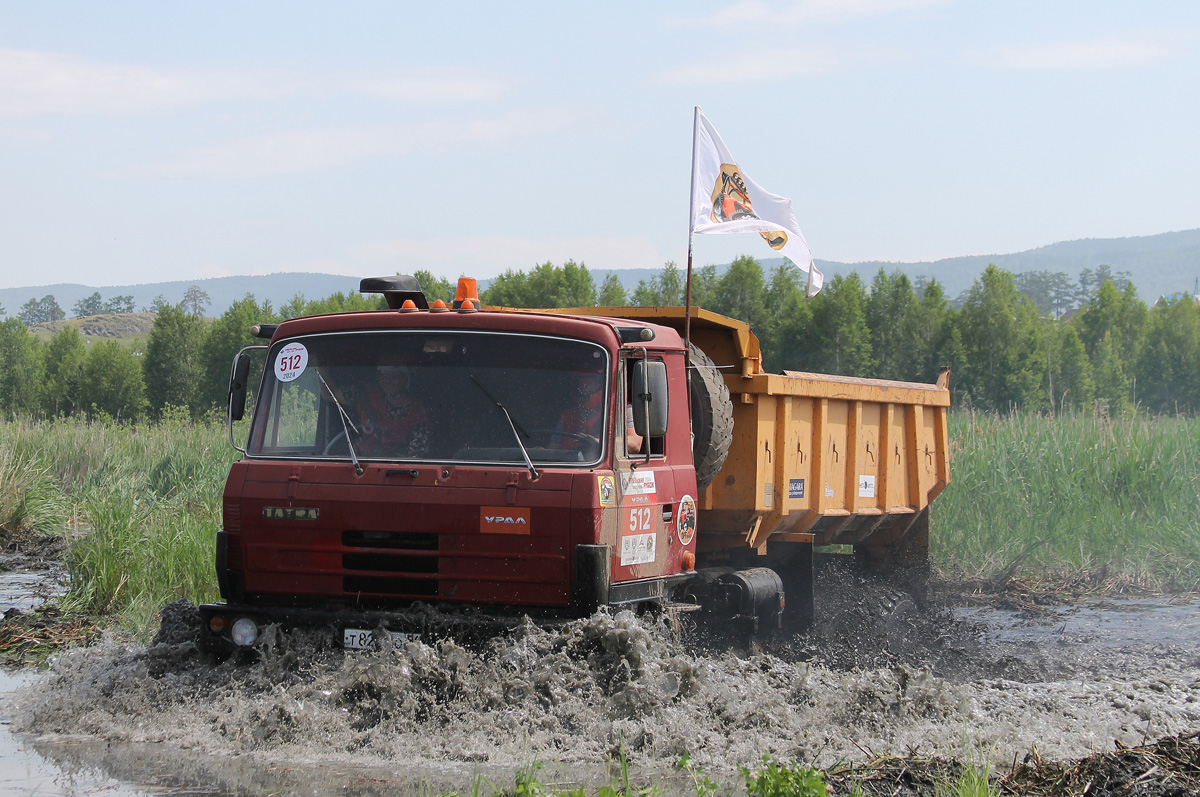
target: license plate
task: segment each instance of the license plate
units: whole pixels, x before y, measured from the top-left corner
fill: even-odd
[[[375,646],[374,632],[370,630],[346,628],[343,633],[343,648],[356,650],[369,649]],[[389,636],[396,642],[402,642],[419,641],[422,636],[418,633],[388,631]]]

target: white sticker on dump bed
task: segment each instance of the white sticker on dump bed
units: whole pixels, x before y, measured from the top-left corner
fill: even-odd
[[[656,547],[656,536],[653,532],[648,534],[638,534],[623,536],[621,540],[621,566],[653,563],[655,559]]]
[[[300,343],[290,343],[282,348],[277,355],[275,366],[275,374],[277,379],[282,382],[289,382],[298,378],[305,370],[308,360],[308,353],[306,347]]]
[[[858,478],[858,497],[863,498],[874,498],[876,494],[876,477],[872,474],[860,474]]]

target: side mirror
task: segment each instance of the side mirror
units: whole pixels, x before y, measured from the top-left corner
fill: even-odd
[[[229,387],[229,416],[232,421],[237,421],[243,419],[248,389],[248,378],[250,367],[250,355],[243,351],[235,359],[232,369]]]
[[[650,360],[633,360],[631,405],[633,409],[634,427],[636,432],[643,437],[662,437],[667,431],[668,408],[667,372],[665,362]]]

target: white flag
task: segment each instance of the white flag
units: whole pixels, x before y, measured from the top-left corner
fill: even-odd
[[[760,234],[770,247],[786,257],[809,276],[808,296],[815,295],[823,286],[823,274],[816,268],[809,248],[793,212],[791,200],[768,192],[748,177],[738,166],[717,132],[697,107],[696,114],[692,171],[691,233],[732,233],[755,232]]]

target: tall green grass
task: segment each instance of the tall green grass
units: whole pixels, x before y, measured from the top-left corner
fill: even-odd
[[[933,507],[933,557],[942,567],[959,576],[993,579],[1002,576],[1091,579],[1159,589],[1194,591],[1200,586],[1200,419],[1176,417],[1108,417],[1098,414],[996,416],[976,413],[951,413],[951,484]]]
[[[213,562],[215,532],[220,525],[220,496],[229,464],[237,458],[221,425],[194,424],[178,415],[153,426],[133,426],[75,421],[36,422],[20,421],[0,425],[0,516],[6,510],[5,483],[32,480],[55,499],[41,501],[49,510],[24,522],[28,528],[68,535],[66,560],[71,584],[64,602],[69,609],[114,615],[120,624],[143,636],[156,625],[157,613],[167,602],[184,597],[199,603],[217,598]],[[44,512],[26,500],[30,512]]]

